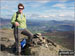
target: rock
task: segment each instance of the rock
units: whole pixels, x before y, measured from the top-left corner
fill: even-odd
[[[31,50],[31,54],[35,56],[58,56],[58,53],[57,50],[55,50],[54,48],[52,49],[53,46],[50,47],[48,48],[45,48],[44,46],[39,46],[39,47],[33,47],[30,49]],[[51,49],[52,49],[52,50]]]
[[[51,55],[51,56],[57,56],[58,53],[58,51],[60,47],[57,48],[57,46],[56,47],[53,44],[56,44],[50,40],[52,41],[41,35],[41,33],[36,33],[36,34],[35,33],[33,38],[32,41],[34,46],[32,47],[31,46],[25,46],[25,48],[24,49],[22,49],[22,55],[33,55],[33,56],[50,56]],[[14,50],[14,46],[15,44],[14,44],[14,37],[13,37],[13,34],[11,30],[9,30],[9,33],[8,30],[2,30],[3,33],[5,34],[3,36],[1,34],[2,40],[1,43],[2,45],[1,46],[2,46],[0,53],[1,56],[15,56],[15,53],[13,51]],[[10,35],[8,36],[8,35]],[[8,32],[8,33],[7,32]],[[10,32],[11,32],[11,33]],[[25,36],[24,36],[25,37]]]
[[[34,36],[32,40],[34,45],[45,45],[43,46],[48,47],[49,44],[51,44],[56,47],[56,44],[52,41],[41,35],[41,33],[37,33],[35,34],[34,35]]]

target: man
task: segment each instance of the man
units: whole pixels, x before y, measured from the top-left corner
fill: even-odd
[[[12,16],[11,22],[15,27],[14,27],[14,37],[15,37],[16,49],[17,49],[17,53],[20,54],[21,51],[21,46],[20,46],[20,35],[21,33],[25,35],[28,36],[29,42],[30,43],[33,36],[33,34],[27,29],[27,26],[26,26],[26,18],[25,18],[25,15],[23,14],[24,5],[20,3],[20,4],[18,4],[18,11]],[[17,35],[17,33],[20,33]],[[21,29],[21,32],[20,32]],[[19,36],[18,36],[19,35]]]

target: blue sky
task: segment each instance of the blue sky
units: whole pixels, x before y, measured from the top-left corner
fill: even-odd
[[[23,12],[26,16],[27,19],[42,19],[45,20],[43,19],[50,20],[74,20],[74,5],[75,1],[73,0],[43,0],[45,1],[39,0],[34,0],[36,1],[30,0],[20,0],[22,1],[18,0],[13,0],[9,1],[11,0],[8,0],[4,1],[6,0],[2,0],[0,1],[1,5],[1,9],[0,7],[1,14],[0,17],[3,18],[11,19],[12,15],[17,11],[17,6],[19,3],[23,3],[25,7],[25,10],[24,8]]]

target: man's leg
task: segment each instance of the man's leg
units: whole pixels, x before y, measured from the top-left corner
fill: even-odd
[[[19,38],[20,40],[18,28],[14,28],[14,35],[15,39],[16,47],[17,54],[20,54],[21,50],[20,42]]]
[[[29,42],[31,42],[33,37],[33,34],[27,29],[25,29],[20,33],[25,35],[29,37],[28,38]]]
[[[18,31],[18,55],[20,56],[21,52],[21,49],[20,38],[21,33],[19,29]]]
[[[18,43],[17,32],[16,28],[14,28],[14,36],[15,40],[16,52],[18,49]]]

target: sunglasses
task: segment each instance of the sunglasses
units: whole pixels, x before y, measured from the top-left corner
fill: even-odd
[[[18,8],[21,9],[23,10],[23,8]]]

